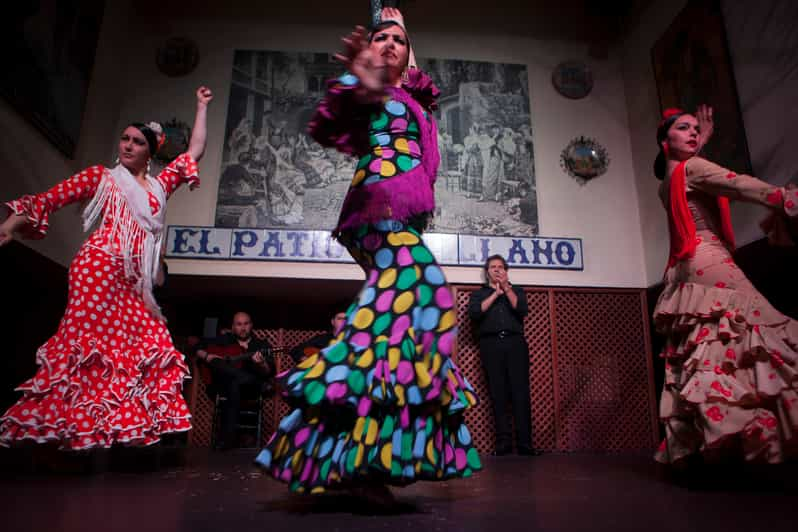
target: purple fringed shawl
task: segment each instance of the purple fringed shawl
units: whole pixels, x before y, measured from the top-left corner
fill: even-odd
[[[334,235],[361,225],[391,219],[405,222],[415,215],[434,211],[434,185],[440,159],[437,142],[437,128],[431,112],[435,110],[439,91],[428,75],[416,68],[408,72],[409,80],[403,83],[401,88],[387,88],[390,97],[407,105],[413,114],[419,126],[422,161],[420,165],[406,172],[372,184],[350,187],[344,201]],[[343,85],[336,79],[328,82],[328,93],[319,106],[309,126],[308,134],[323,146],[332,147],[348,155],[363,156],[369,151],[368,134],[368,121],[373,107],[355,102],[353,92],[358,85]],[[427,110],[428,116],[424,116],[422,107]]]

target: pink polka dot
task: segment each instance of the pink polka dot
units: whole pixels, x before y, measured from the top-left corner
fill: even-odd
[[[331,401],[335,401],[342,398],[346,394],[347,388],[346,384],[339,382],[334,382],[329,385],[327,389],[325,394],[327,398]]]
[[[350,342],[354,345],[361,347],[366,347],[370,345],[371,339],[371,335],[366,332],[361,331],[354,334],[351,338]]]
[[[358,407],[357,412],[358,412],[358,416],[362,417],[366,417],[370,410],[372,402],[367,396],[363,396],[358,403]]]
[[[393,120],[390,127],[392,131],[397,132],[404,133],[407,128],[407,120],[402,118],[398,118]]]
[[[406,313],[394,321],[394,323],[392,327],[390,340],[391,344],[395,344],[401,341],[403,337],[406,333],[411,324],[410,318]]]
[[[457,448],[455,452],[455,463],[457,470],[461,470],[465,468],[467,463],[466,454],[465,450],[461,448]]]
[[[403,246],[401,247],[397,253],[397,260],[398,264],[402,266],[406,266],[413,263],[413,259],[408,248]]]
[[[390,309],[394,299],[395,291],[396,290],[390,289],[384,292],[378,297],[376,302],[375,307],[378,312],[385,312]]]
[[[410,383],[413,379],[414,374],[414,370],[413,365],[409,362],[404,360],[399,362],[397,369],[397,378],[400,383],[404,385]]]
[[[438,345],[438,349],[441,354],[445,355],[450,356],[452,352],[455,334],[451,331],[445,333],[439,338]]]
[[[453,300],[450,292],[447,287],[443,286],[437,289],[435,295],[435,299],[437,304],[442,310],[449,309],[453,307]]]
[[[368,169],[373,173],[379,174],[381,169],[382,161],[382,159],[377,158],[379,159],[374,159],[369,165]]]

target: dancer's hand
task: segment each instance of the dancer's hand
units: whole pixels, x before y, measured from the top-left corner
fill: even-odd
[[[260,351],[256,351],[258,352],[255,352],[251,359],[254,363],[261,365],[265,364],[265,359],[263,355]]]
[[[404,23],[403,16],[399,10],[399,9],[392,7],[384,7],[381,12],[381,21],[391,20],[397,22],[404,27]]]
[[[347,36],[342,38],[344,49],[341,53],[335,54],[334,58],[345,66],[348,71],[359,79],[362,90],[360,96],[362,101],[372,101],[382,96],[387,80],[387,67],[381,57],[371,51],[367,38],[367,33],[365,27],[357,26],[354,31]]]
[[[700,131],[700,142],[697,153],[700,153],[703,148],[713,135],[714,131],[713,108],[705,104],[702,104],[697,107],[696,116]]]
[[[0,226],[0,247],[9,244],[15,237],[15,233],[27,222],[27,218],[23,215],[11,214]]]
[[[204,86],[200,86],[196,92],[197,101],[198,105],[206,106],[210,103],[213,98],[213,93],[208,87]]]

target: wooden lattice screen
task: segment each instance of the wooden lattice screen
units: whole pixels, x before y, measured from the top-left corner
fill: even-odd
[[[524,328],[530,354],[530,386],[534,448],[546,451],[621,451],[649,449],[656,445],[657,435],[651,355],[644,290],[543,288],[527,288],[526,293],[529,309]],[[484,454],[494,450],[493,418],[490,399],[480,361],[477,339],[467,313],[468,300],[475,287],[458,285],[455,289],[458,312],[459,331],[455,360],[478,394],[481,403],[467,412],[466,418],[477,449]],[[206,395],[201,382],[196,379],[190,396],[194,428],[189,435],[192,446],[209,446],[213,405]],[[269,343],[279,352],[276,356],[279,372],[287,369],[293,364],[286,351],[321,332],[315,331],[278,329],[267,331]],[[288,409],[278,397],[264,401],[262,442],[266,441]]]

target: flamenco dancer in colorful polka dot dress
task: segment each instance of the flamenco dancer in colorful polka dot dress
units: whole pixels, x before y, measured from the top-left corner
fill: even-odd
[[[0,246],[9,242],[16,232],[27,238],[43,238],[47,232],[49,214],[73,202],[88,201],[83,217],[86,231],[99,219],[100,224],[79,249],[69,268],[69,291],[66,311],[55,335],[39,348],[36,357],[39,368],[34,376],[17,388],[24,396],[1,417],[0,446],[23,441],[58,444],[63,451],[108,448],[113,444],[148,445],[159,441],[161,434],[190,430],[190,415],[181,393],[183,379],[189,374],[182,354],[176,350],[151,289],[159,270],[167,198],[182,184],[199,185],[197,163],[205,149],[207,107],[212,98],[211,90],[201,86],[197,91],[197,112],[189,148],[155,177],[148,176],[148,161],[165,139],[158,124],[132,124],[123,131],[118,146],[120,163],[114,167],[91,166],[41,194],[26,196],[6,204],[12,213],[0,227]]]
[[[345,487],[384,502],[391,497],[386,484],[403,485],[419,480],[437,480],[470,476],[482,466],[461,415],[476,402],[476,396],[451,359],[456,333],[456,313],[451,292],[436,261],[419,236],[434,205],[433,187],[438,163],[436,132],[432,112],[438,92],[427,75],[414,68],[405,69],[411,52],[399,11],[386,7],[382,22],[369,34],[360,26],[344,40],[346,50],[337,57],[350,72],[332,83],[310,126],[310,134],[320,143],[360,157],[335,233],[366,273],[367,280],[356,301],[348,308],[346,325],[329,346],[280,377],[284,398],[293,408],[256,460],[276,478],[289,484],[291,491],[316,494],[330,488]]]

